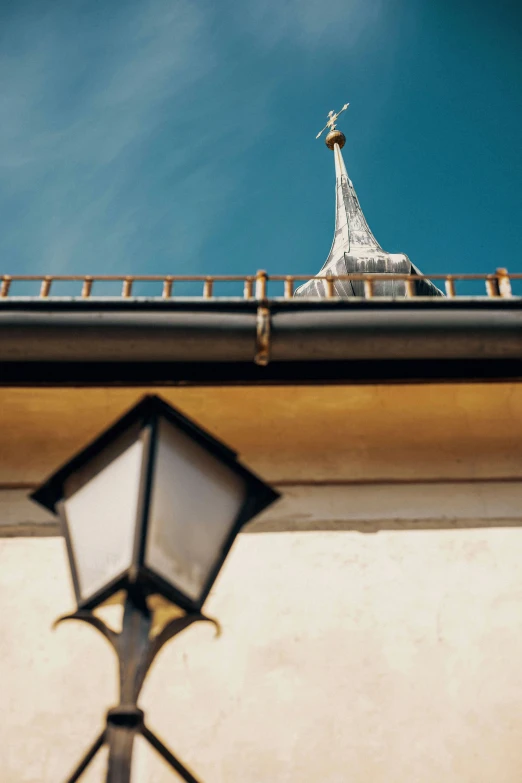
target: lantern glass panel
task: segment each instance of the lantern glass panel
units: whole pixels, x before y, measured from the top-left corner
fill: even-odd
[[[143,443],[139,438],[66,498],[63,505],[76,567],[81,596],[84,600],[103,587],[130,566],[132,558],[143,452]],[[69,481],[75,481],[73,475]]]
[[[158,423],[158,435],[145,556],[145,565],[194,601],[200,598],[245,500],[247,489],[242,477],[178,428],[161,418]]]

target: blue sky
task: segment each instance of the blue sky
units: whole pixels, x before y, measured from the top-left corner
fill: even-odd
[[[234,0],[90,0],[0,2],[0,237],[1,273],[136,273],[248,273],[262,267],[273,273],[317,273],[328,253],[333,231],[334,179],[332,154],[315,137],[329,110],[351,102],[341,126],[347,137],[345,160],[370,226],[384,249],[406,253],[425,273],[491,271],[499,265],[522,273],[522,255],[519,251],[522,186],[521,122],[522,118],[522,5],[518,2],[486,2],[479,0]]]

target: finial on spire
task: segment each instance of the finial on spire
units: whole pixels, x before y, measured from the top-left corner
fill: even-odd
[[[328,127],[330,130],[325,139],[326,146],[333,151],[337,143],[341,149],[344,146],[346,139],[343,133],[336,128],[337,119],[348,107],[350,103],[346,103],[340,110],[339,112],[335,113],[331,110],[328,114],[328,120],[324,128],[317,134],[316,138],[317,140]]]

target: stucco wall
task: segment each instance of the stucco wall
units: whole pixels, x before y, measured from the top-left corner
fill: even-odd
[[[208,602],[207,611],[221,620],[224,634],[215,641],[211,627],[193,627],[164,650],[151,673],[142,698],[151,727],[208,783],[286,783],[291,781],[341,783],[441,783],[518,783],[522,766],[522,610],[521,528],[389,531],[370,534],[348,531],[242,534]],[[52,620],[70,608],[72,600],[61,538],[15,538],[0,540],[0,638],[2,783],[54,783],[63,779],[100,728],[102,716],[115,697],[115,665],[107,643],[92,630],[75,622],[51,631]],[[138,747],[134,782],[175,780],[152,753]],[[103,780],[99,764],[83,780]]]
[[[246,463],[285,493],[283,498],[239,537],[205,609],[223,623],[223,636],[215,641],[211,627],[193,627],[160,654],[142,694],[150,725],[206,783],[519,783],[522,760],[522,384],[450,385],[429,386],[186,388],[162,390],[163,396],[236,448]],[[0,391],[0,678],[3,709],[0,713],[0,783],[55,783],[64,779],[102,727],[104,712],[116,699],[116,666],[107,643],[91,629],[74,622],[51,631],[53,620],[73,607],[63,545],[53,519],[27,501],[27,491],[141,396],[139,389],[4,389]],[[137,746],[134,783],[160,783],[175,779],[152,752]],[[81,783],[103,781],[102,758]]]

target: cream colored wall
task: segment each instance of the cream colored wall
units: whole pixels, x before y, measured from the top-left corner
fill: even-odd
[[[346,531],[243,534],[237,542],[206,608],[223,623],[223,636],[215,641],[210,627],[194,627],[165,649],[152,671],[143,696],[150,726],[208,783],[267,783],[291,781],[341,783],[421,783],[519,783],[522,760],[522,609],[521,528],[384,531],[372,535]],[[0,566],[2,711],[0,715],[0,745],[2,749],[2,783],[56,783],[64,778],[101,726],[104,710],[115,700],[115,667],[107,643],[92,630],[74,622],[51,632],[51,622],[70,607],[72,601],[61,539],[17,539],[0,541]],[[159,782],[175,780],[148,750],[137,758],[134,780]],[[100,767],[84,780],[101,781]]]
[[[151,727],[208,783],[441,783],[518,783],[522,761],[522,526],[522,384],[424,386],[172,389],[160,393],[239,450],[244,461],[284,492],[283,500],[260,517],[237,541],[205,608],[223,623],[223,636],[215,641],[210,627],[193,627],[161,652],[142,697]],[[63,779],[101,728],[104,711],[116,700],[114,660],[106,642],[92,630],[74,622],[51,631],[52,621],[73,606],[64,552],[54,520],[28,501],[26,491],[137,399],[141,390],[5,390],[0,390],[0,669],[3,709],[0,713],[1,783],[54,783]],[[134,783],[174,781],[151,751],[138,748]],[[81,781],[103,781],[100,765]]]

